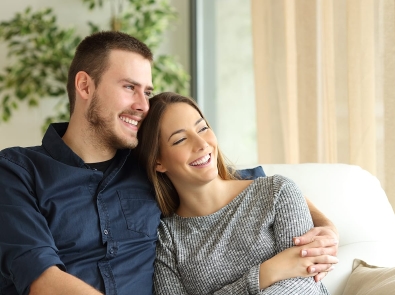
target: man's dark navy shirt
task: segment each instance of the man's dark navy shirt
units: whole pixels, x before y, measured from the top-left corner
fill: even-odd
[[[143,170],[138,167],[138,162],[128,150],[119,150],[111,164],[105,173],[91,169],[63,142],[62,137],[67,127],[67,123],[50,125],[45,135],[41,146],[26,148],[15,147],[3,150],[0,154],[0,294],[28,294],[30,285],[47,268],[54,265],[79,278],[108,295],[152,294],[152,282],[155,247],[160,216],[160,211],[155,201],[153,189]]]

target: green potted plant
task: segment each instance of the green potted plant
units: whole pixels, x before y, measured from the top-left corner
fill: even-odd
[[[28,7],[25,11],[18,13],[9,21],[0,23],[0,39],[7,44],[10,65],[0,72],[0,121],[8,121],[20,103],[26,103],[30,106],[35,107],[44,99],[53,99],[57,102],[54,111],[54,115],[45,119],[43,130],[53,121],[67,121],[69,117],[66,87],[68,69],[77,45],[83,38],[77,34],[75,29],[62,29],[57,23],[56,16],[51,8],[35,12]],[[110,29],[122,31],[134,36],[148,45],[154,53],[162,42],[163,35],[177,17],[177,13],[167,0],[110,0],[112,7],[112,13],[109,19],[109,27],[105,28],[100,27],[92,22],[88,22],[91,32]],[[153,82],[155,86],[155,92],[174,91],[185,95],[189,95],[189,76],[174,56],[168,55],[155,56],[153,67]],[[103,0],[82,0],[82,3],[92,10],[103,6]]]

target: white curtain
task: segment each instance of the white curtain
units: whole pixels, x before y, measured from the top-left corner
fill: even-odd
[[[395,207],[395,188],[392,184],[395,176],[395,0],[251,0],[252,16],[258,145],[259,163],[301,163],[310,162],[355,164],[360,166],[378,177],[394,209]]]

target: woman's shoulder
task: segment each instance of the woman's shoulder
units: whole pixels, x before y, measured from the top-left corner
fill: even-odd
[[[159,229],[162,230],[168,230],[169,228],[176,227],[178,223],[178,219],[177,219],[175,214],[172,215],[168,217],[162,217],[160,221]]]
[[[157,232],[158,234],[158,242],[163,243],[167,240],[166,244],[167,243],[172,240],[173,240],[174,231],[177,230],[178,226],[177,227],[177,222],[174,217],[175,216],[172,216],[168,217],[162,217],[159,224]]]
[[[204,223],[204,218],[194,217],[182,217],[178,215],[174,212],[171,216],[167,217],[162,217],[158,228],[158,233],[162,235],[168,235],[181,234],[189,228],[191,224],[193,225],[197,224],[197,225],[201,224],[202,226]]]
[[[300,190],[296,184],[293,180],[285,176],[276,174],[276,175],[261,177],[255,179],[253,183],[249,187],[249,192],[254,195],[264,195],[267,197],[271,197],[276,199],[279,195],[288,194],[295,195],[301,194]]]
[[[269,176],[259,177],[254,180],[251,184],[253,186],[259,185],[275,187],[280,187],[286,185],[296,185],[294,181],[291,179],[282,175],[276,174],[275,175]]]

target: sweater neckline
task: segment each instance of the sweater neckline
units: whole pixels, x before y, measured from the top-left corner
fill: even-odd
[[[243,190],[230,202],[215,212],[212,213],[207,215],[199,216],[187,217],[183,217],[175,213],[173,213],[173,215],[169,218],[174,218],[178,220],[189,221],[187,220],[193,221],[195,220],[210,219],[222,216],[222,213],[226,213],[227,209],[234,207],[234,203],[235,204],[246,195],[248,194],[248,192],[254,188],[256,183],[261,179],[265,177],[259,177],[255,179],[254,179],[252,183],[251,183]]]

